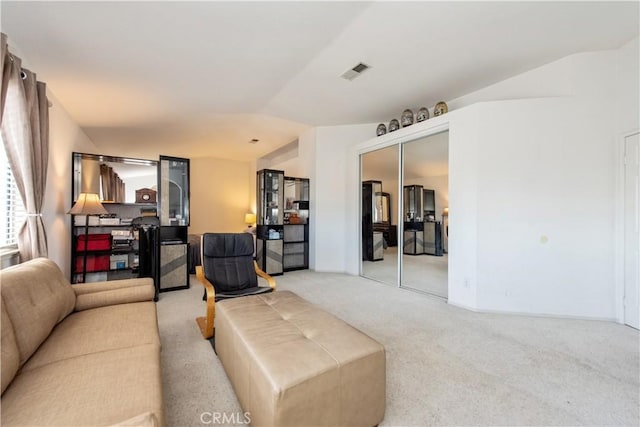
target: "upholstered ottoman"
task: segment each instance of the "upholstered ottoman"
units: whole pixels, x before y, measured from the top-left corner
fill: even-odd
[[[381,344],[341,320],[288,291],[279,291],[274,293],[231,299],[216,303],[215,348],[244,411],[248,412],[253,426],[375,426],[383,420],[385,408],[385,350]]]

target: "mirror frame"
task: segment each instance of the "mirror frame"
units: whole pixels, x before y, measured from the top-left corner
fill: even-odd
[[[398,220],[397,229],[398,236],[404,236],[404,222],[400,220],[403,214],[403,205],[404,167],[403,163],[404,155],[404,144],[444,132],[451,132],[451,118],[456,116],[454,111],[449,113],[421,122],[394,132],[372,138],[361,143],[356,146],[354,152],[357,158],[358,179],[354,181],[354,191],[358,196],[359,201],[357,237],[358,247],[358,275],[367,278],[363,273],[362,250],[363,246],[362,239],[363,232],[361,219],[363,210],[361,196],[362,168],[362,159],[365,154],[382,149],[395,146],[400,150],[398,159],[399,171],[398,192],[399,196],[396,211]],[[401,289],[403,266],[402,251],[398,250],[398,276],[396,286]]]

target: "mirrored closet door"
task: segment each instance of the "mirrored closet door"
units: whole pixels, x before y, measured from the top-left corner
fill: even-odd
[[[448,131],[402,144],[403,160],[402,182],[403,188],[403,208],[402,271],[401,287],[419,291],[445,298],[448,296],[448,258],[444,245],[447,230],[443,216],[447,218],[448,204]]]
[[[368,278],[396,286],[398,285],[398,243],[397,220],[399,163],[399,146],[394,146],[366,153],[361,156],[361,223],[362,263],[361,274]]]
[[[362,256],[361,275],[384,283],[445,298],[448,297],[448,192],[449,166],[448,158],[449,132],[444,132],[405,142],[361,155],[361,204],[362,224],[361,228]]]

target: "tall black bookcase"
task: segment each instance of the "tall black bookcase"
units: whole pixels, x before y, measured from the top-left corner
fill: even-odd
[[[256,261],[262,270],[271,275],[278,275],[283,273],[284,269],[283,263],[284,241],[284,171],[278,170],[264,169],[257,172],[257,194]]]
[[[284,226],[283,249],[283,270],[286,271],[305,269],[309,268],[309,207],[310,181],[306,178],[284,177]]]

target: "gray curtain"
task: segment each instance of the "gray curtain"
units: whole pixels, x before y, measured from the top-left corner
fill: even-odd
[[[8,79],[9,73],[5,71],[5,60],[8,56],[8,44],[7,37],[4,33],[0,33],[0,73],[2,73],[0,79],[0,123],[1,125],[4,108],[5,100],[8,84]]]
[[[45,84],[37,81],[35,73],[21,68],[21,60],[9,53],[4,33],[2,39],[2,58],[1,129],[4,146],[16,183],[27,213],[27,218],[18,235],[18,245],[22,261],[42,256],[47,257],[47,246],[46,235],[41,215],[43,198],[45,193],[48,159],[49,130],[48,115],[48,103]]]
[[[125,184],[116,172],[110,167],[105,164],[100,164],[100,172],[102,191],[102,200],[118,203],[123,203],[125,200]]]
[[[100,172],[102,192],[102,200],[115,202],[115,192],[113,188],[113,183],[112,176],[113,172],[111,168],[104,164],[100,164]]]

